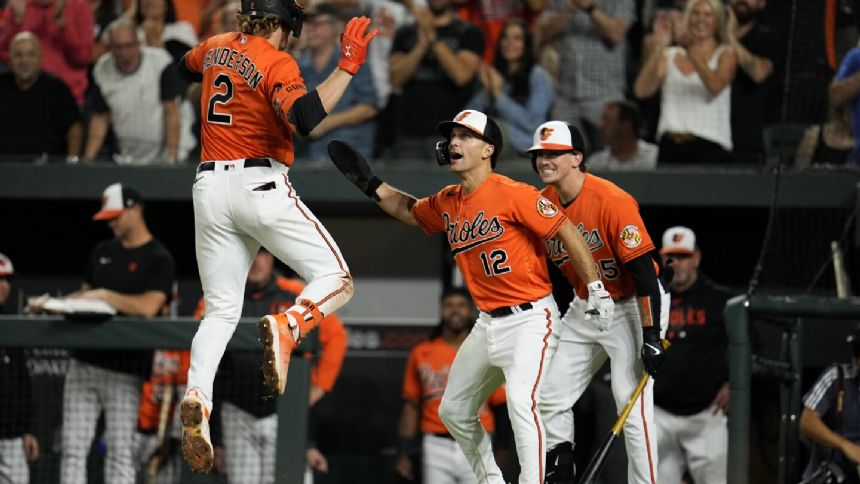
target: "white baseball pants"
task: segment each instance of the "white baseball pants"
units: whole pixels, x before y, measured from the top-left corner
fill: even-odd
[[[658,432],[657,439],[660,458],[658,469],[659,483],[664,484],[680,484],[684,471],[688,468],[696,484],[725,484],[727,480],[727,462],[728,440],[727,418],[719,409],[714,415],[714,408],[710,407],[696,414],[687,416],[678,416],[656,407],[654,417]]]
[[[211,408],[213,380],[224,351],[241,316],[246,280],[251,264],[261,245],[294,270],[308,283],[297,299],[312,302],[324,316],[331,314],[349,300],[352,294],[352,283],[348,268],[339,249],[326,229],[302,202],[287,178],[288,167],[272,160],[272,167],[257,167],[245,168],[243,160],[215,162],[215,170],[198,172],[193,188],[196,254],[206,307],[205,314],[192,343],[191,363],[188,379],[188,388],[197,388],[204,394],[207,406]],[[297,302],[293,309],[301,314],[307,310]]]
[[[422,444],[422,458],[423,482],[435,484],[477,484],[475,474],[456,441],[451,439],[431,434],[424,434]]]
[[[225,458],[227,469],[227,481],[232,484],[273,484],[275,480],[275,459],[277,438],[278,418],[276,413],[263,418],[259,418],[226,401],[221,409]]]
[[[134,375],[108,370],[71,358],[69,364],[64,386],[63,405],[61,476],[61,484],[85,484],[87,480],[86,463],[94,436],[99,415],[105,411],[105,431],[104,435],[107,451],[104,464],[104,480],[113,484],[134,484],[136,470],[134,458],[134,452],[142,378]]]
[[[539,484],[543,482],[546,446],[546,434],[538,409],[544,377],[558,345],[559,317],[555,300],[549,295],[533,303],[534,308],[494,319],[482,311],[473,329],[461,346],[450,369],[448,381],[439,410],[440,417],[451,434],[457,441],[480,484],[505,484],[501,472],[494,459],[490,437],[479,422],[478,409],[503,381],[506,386],[507,406],[514,434],[521,471],[519,484]]]
[[[0,484],[29,484],[29,468],[24,451],[23,442],[23,438],[17,437],[18,438],[0,439]]]
[[[610,360],[612,390],[618,413],[624,408],[637,386],[644,370],[641,359],[642,333],[636,297],[615,302],[614,317],[608,330],[602,332],[598,329],[596,317],[585,321],[586,301],[575,298],[562,320],[562,332],[558,350],[552,362],[543,388],[541,413],[547,429],[547,445],[550,450],[562,442],[574,442],[574,422],[572,409],[608,356]],[[657,443],[653,421],[653,380],[649,380],[626,421],[623,429],[628,461],[628,482],[632,484],[655,484],[657,467]],[[666,332],[671,296],[664,292],[661,301],[661,335]]]

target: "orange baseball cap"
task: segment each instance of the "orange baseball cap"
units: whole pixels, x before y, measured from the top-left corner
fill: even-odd
[[[114,183],[106,188],[103,193],[101,210],[93,216],[93,220],[101,221],[114,219],[120,215],[127,209],[135,205],[142,203],[142,198],[137,191],[120,183]]]

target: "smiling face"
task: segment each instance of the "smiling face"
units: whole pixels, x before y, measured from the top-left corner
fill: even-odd
[[[579,166],[582,162],[582,155],[578,153],[574,153],[567,151],[540,150],[536,152],[536,167],[541,180],[545,184],[554,184],[559,182],[569,176],[578,176],[575,174],[580,173]]]
[[[722,21],[722,11],[708,0],[691,0],[691,4],[687,9],[687,27],[689,34],[694,42],[700,42],[706,40],[715,39],[720,40],[718,33],[721,29]]]
[[[451,171],[460,173],[468,171],[490,160],[494,147],[482,139],[474,132],[464,127],[456,126],[452,128],[449,145],[449,150],[451,161]]]
[[[525,52],[525,32],[520,24],[509,24],[505,29],[500,39],[501,53],[504,58],[510,63],[518,62],[523,56]]]

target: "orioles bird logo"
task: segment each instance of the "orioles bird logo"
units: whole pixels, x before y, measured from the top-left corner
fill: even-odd
[[[679,243],[681,242],[683,238],[683,234],[677,233],[678,234],[674,234],[673,239],[672,239],[674,243]]]
[[[465,111],[456,117],[454,121],[457,122],[459,122],[463,120],[471,114],[471,112],[469,111]]]
[[[540,133],[539,133],[541,141],[546,141],[554,130],[555,129],[546,127],[542,129],[541,129]]]

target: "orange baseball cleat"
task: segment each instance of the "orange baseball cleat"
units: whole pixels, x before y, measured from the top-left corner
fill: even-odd
[[[194,471],[200,473],[207,473],[211,470],[214,459],[214,452],[210,437],[209,420],[209,412],[204,403],[203,399],[196,389],[188,389],[180,405],[180,415],[183,428],[182,441],[182,453],[190,468]]]
[[[296,325],[291,322],[286,313],[275,315],[267,315],[261,318],[258,324],[259,333],[264,349],[262,368],[264,376],[264,383],[274,395],[280,395],[284,393],[287,380],[287,376],[291,354],[298,344],[296,338],[293,333],[293,329]]]

